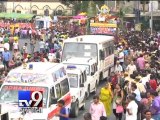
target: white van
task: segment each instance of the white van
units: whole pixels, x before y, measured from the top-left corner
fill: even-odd
[[[62,62],[72,57],[87,58],[91,58],[95,59],[98,65],[99,77],[100,80],[102,80],[107,77],[108,77],[110,73],[114,70],[114,38],[113,36],[99,35],[83,35],[81,36],[75,37],[67,39],[64,42],[62,53],[62,57],[61,60]]]
[[[64,65],[62,64],[53,63],[33,62],[34,63],[29,63],[23,66],[23,65],[10,71],[7,77],[0,90],[0,95],[1,113],[9,112],[9,120],[18,120],[16,119],[21,118],[24,120],[59,120],[59,117],[54,116],[58,111],[57,101],[61,99],[65,101],[66,108],[70,109],[71,104],[71,100],[70,87],[68,79],[66,75],[66,71]],[[21,114],[20,109],[18,106],[18,92],[21,91],[42,91],[43,93],[43,109],[42,113],[27,113],[23,115]]]
[[[91,92],[96,92],[98,84],[99,84],[99,73],[97,67],[97,63],[95,59],[89,58],[78,58],[72,57],[74,58],[70,58],[64,61],[63,62],[64,65],[67,66],[72,66],[72,65],[77,67],[77,68],[81,67],[85,67],[86,71],[87,79],[86,83],[87,81],[87,86],[85,87],[86,91],[85,89],[86,93],[86,95],[88,98]],[[72,81],[70,81],[70,85],[73,84]]]
[[[86,92],[87,88],[87,79],[86,68],[82,66],[81,67],[77,67],[73,65],[67,65],[66,67],[66,71],[70,84],[70,85],[72,100],[70,114],[73,117],[77,117],[79,114],[79,110],[80,108],[84,109],[85,108],[86,96],[87,90]]]

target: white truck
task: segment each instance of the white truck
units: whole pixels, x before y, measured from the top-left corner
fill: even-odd
[[[59,117],[54,116],[59,110],[57,103],[58,100],[62,99],[66,102],[65,103],[66,108],[70,109],[71,103],[72,98],[70,92],[70,86],[69,82],[64,65],[63,64],[38,62],[33,62],[16,68],[10,71],[3,84],[0,90],[0,101],[1,109],[0,107],[1,114],[8,112],[9,116],[9,120],[59,120]],[[43,95],[42,96],[42,112],[38,113],[39,112],[33,112],[30,103],[34,102],[37,104],[38,100],[39,102],[40,96],[36,99],[33,93],[37,93],[38,92],[41,91]],[[21,109],[25,106],[23,106],[24,105],[28,106],[28,105],[21,102],[19,101],[24,101],[29,104],[29,107],[31,110],[30,112],[22,113]],[[28,92],[32,93],[28,96],[28,94],[18,94],[21,92]],[[26,96],[30,98],[26,102]],[[25,110],[27,108],[26,107],[23,109]]]
[[[96,60],[98,68],[99,76],[99,80],[103,80],[103,79],[107,78],[114,69],[114,38],[113,36],[99,35],[84,35],[80,36],[71,38],[65,40],[64,43],[62,51],[62,55],[61,60],[62,62],[68,59],[69,58],[73,57],[84,58],[91,58]]]
[[[52,23],[52,19],[50,17],[44,16],[46,17],[39,18],[35,20],[35,27],[38,29],[46,29],[51,27]]]
[[[99,75],[98,73],[96,60],[95,60],[91,58],[70,58],[64,61],[63,60],[63,64],[68,67],[68,69],[66,69],[67,73],[70,83],[71,91],[71,95],[73,95],[74,96],[73,102],[71,105],[71,113],[74,112],[73,116],[77,116],[78,114],[78,108],[74,105],[78,103],[79,104],[82,102],[83,104],[82,97],[84,101],[88,96],[89,98],[90,93],[95,91],[96,92],[99,81]],[[82,83],[84,84],[79,84]],[[79,108],[81,107],[80,105]],[[75,103],[76,101],[77,103]],[[84,96],[81,96],[82,95]],[[73,110],[75,111],[72,111]]]
[[[86,79],[87,75],[86,77],[86,71],[85,67],[81,67],[77,68],[76,66],[70,65],[72,66],[68,65],[70,66],[66,66],[66,71],[70,84],[71,93],[72,99],[71,108],[70,115],[73,117],[77,117],[79,113],[79,109],[81,108],[84,109],[85,107],[86,94],[86,90],[87,84]]]

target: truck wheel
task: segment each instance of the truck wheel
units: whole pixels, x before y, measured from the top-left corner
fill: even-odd
[[[79,112],[79,104],[77,100],[75,103],[72,103],[71,108],[71,113],[70,113],[72,117],[77,117]]]

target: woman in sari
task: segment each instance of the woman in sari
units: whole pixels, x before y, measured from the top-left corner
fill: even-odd
[[[106,83],[105,87],[101,88],[100,93],[100,100],[104,105],[106,112],[107,117],[109,117],[110,116],[112,112],[112,108],[111,107],[113,95],[112,94],[110,86],[109,88],[109,83]]]

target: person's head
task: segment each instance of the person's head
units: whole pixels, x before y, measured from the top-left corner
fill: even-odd
[[[145,116],[146,120],[150,120],[152,116],[152,114],[150,110],[146,110],[145,112]]]
[[[59,100],[57,103],[59,107],[63,107],[65,105],[65,101],[63,100]]]
[[[84,120],[92,120],[91,114],[88,112],[86,113],[85,113],[83,117],[84,117]]]
[[[130,63],[132,65],[134,65],[133,59]]]
[[[129,81],[127,79],[124,83],[125,86],[129,86]]]
[[[107,120],[107,117],[103,116],[102,117],[101,115],[100,120]]]
[[[137,89],[137,85],[134,83],[132,83],[131,87],[132,91],[135,91]]]
[[[151,97],[154,98],[158,96],[158,92],[154,91],[152,92],[151,93]]]
[[[140,54],[140,57],[143,57],[143,54]]]
[[[135,100],[135,95],[132,94],[127,97],[129,102]]]
[[[26,46],[29,44],[25,43],[25,47]]]
[[[105,85],[105,88],[108,89],[109,88],[109,84],[108,81]]]
[[[93,97],[93,101],[96,105],[99,101],[99,97],[100,96],[96,95],[94,96]]]
[[[121,89],[120,84],[116,84],[115,90],[116,89],[118,90]]]
[[[7,48],[4,48],[4,51],[7,51]]]
[[[148,91],[146,94],[147,98],[150,98],[151,97],[151,93]]]

